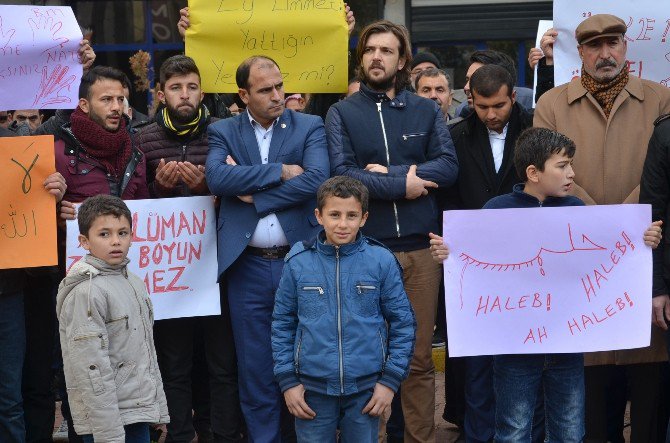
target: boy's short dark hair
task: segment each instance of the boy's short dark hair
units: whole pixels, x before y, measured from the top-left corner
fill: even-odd
[[[335,176],[325,181],[319,188],[317,192],[317,210],[322,211],[328,197],[334,197],[345,198],[353,197],[361,203],[362,213],[365,214],[368,210],[369,191],[366,186],[362,184],[359,180],[345,176]]]
[[[79,88],[79,98],[90,100],[90,87],[96,82],[100,80],[116,80],[123,86],[127,86],[126,82],[128,78],[123,72],[115,68],[107,66],[96,66],[91,69],[82,76]]]
[[[132,216],[129,209],[123,200],[118,197],[109,195],[97,195],[86,199],[80,206],[78,210],[78,221],[79,231],[81,235],[88,236],[89,231],[96,218],[103,216],[110,215],[118,218],[125,217],[128,221],[132,230]]]
[[[179,54],[171,57],[164,61],[159,70],[160,86],[161,90],[164,90],[166,82],[171,78],[175,76],[183,76],[194,73],[198,76],[199,82],[201,78],[199,70],[194,60],[190,57]]]
[[[514,164],[517,172],[522,181],[526,182],[528,179],[526,172],[526,168],[531,165],[535,166],[539,171],[543,171],[546,161],[554,154],[564,153],[569,158],[574,157],[576,147],[574,142],[566,136],[558,132],[545,128],[539,128],[534,127],[524,130],[519,136],[516,142],[514,156]]]
[[[494,96],[505,84],[508,87],[507,91],[508,97],[512,96],[514,89],[513,79],[510,73],[502,66],[490,64],[482,66],[473,73],[470,79],[470,89],[472,96],[476,95],[487,98]]]

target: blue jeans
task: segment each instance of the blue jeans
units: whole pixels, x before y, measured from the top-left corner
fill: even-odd
[[[125,436],[125,443],[150,443],[149,428],[149,423],[135,423],[128,425],[124,426]],[[92,434],[82,435],[81,437],[84,443],[94,443],[94,439]]]
[[[502,355],[494,357],[494,383],[496,399],[496,422],[495,441],[499,443],[531,441],[531,432],[537,397],[541,392],[540,385],[544,386],[545,428],[545,442],[581,442],[585,434],[585,396],[583,362],[583,354],[538,354],[536,355]]]
[[[379,423],[379,418],[361,412],[372,397],[373,388],[359,393],[343,396],[336,396],[321,394],[310,391],[305,392],[305,400],[308,405],[316,414],[315,419],[307,420],[296,418],[295,427],[298,442],[310,443],[314,442],[323,443],[335,442],[336,430],[340,430],[339,443],[376,443]]]
[[[25,429],[21,387],[22,383],[22,374],[25,352],[25,334],[24,301],[22,292],[12,292],[0,295],[0,441],[4,443],[20,443],[25,441]]]

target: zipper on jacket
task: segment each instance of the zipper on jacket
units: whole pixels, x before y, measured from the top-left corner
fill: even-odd
[[[101,348],[99,349],[105,349],[105,343],[104,338],[102,333],[97,333],[99,334],[91,334],[83,336],[76,337],[72,340],[76,341],[85,340],[92,338],[99,338],[101,342]]]
[[[340,267],[339,246],[335,246],[336,258],[336,284],[337,306],[338,345],[339,361],[340,389],[340,393],[344,395],[344,375],[343,360],[342,327],[341,305],[340,284]]]
[[[384,370],[384,366],[386,358],[386,352],[384,343],[382,335],[380,330],[378,330],[378,333],[380,341],[382,354],[382,371]]]
[[[296,374],[299,375],[300,373],[300,355],[302,339],[303,335],[301,330],[296,350],[296,354],[294,359],[295,369]]]
[[[416,133],[406,134],[402,135],[403,140],[406,141],[410,138],[425,136],[427,134],[424,132],[422,133]]]
[[[119,318],[113,319],[105,323],[106,325],[120,321],[125,320],[127,331],[129,328],[129,316],[127,315],[124,316]]]
[[[302,290],[307,291],[318,291],[319,293],[319,295],[324,295],[325,291],[324,290],[321,286],[304,286],[302,289]]]
[[[359,295],[363,294],[363,291],[366,290],[375,290],[376,288],[375,286],[369,285],[358,284],[357,286],[356,284],[357,291]]]
[[[382,129],[386,155],[387,163],[387,167],[390,167],[390,156],[385,126],[383,119],[382,110],[382,102],[378,102],[377,105],[378,112]],[[395,220],[397,235],[397,237],[400,237],[400,229],[397,206],[394,200],[393,205]]]

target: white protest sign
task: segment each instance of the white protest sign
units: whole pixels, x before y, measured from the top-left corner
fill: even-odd
[[[630,75],[658,82],[666,86],[670,80],[670,16],[670,3],[647,0],[622,0],[605,2],[596,0],[555,0],[553,4],[553,17],[558,36],[554,48],[554,61],[555,85],[560,85],[580,76],[582,64],[577,51],[577,42],[574,36],[575,29],[581,22],[592,15],[606,13],[620,17],[628,27],[625,38],[627,42],[627,58],[630,69]]]
[[[132,243],[128,256],[130,260],[128,269],[144,281],[154,306],[155,320],[173,318],[203,316],[220,314],[220,300],[217,279],[217,260],[216,223],[213,197],[196,197],[172,198],[149,200],[125,200],[132,214]],[[87,253],[78,243],[79,232],[77,220],[67,221],[66,265],[68,270]]]
[[[444,262],[445,291],[450,356],[585,352],[645,347],[650,344],[652,265],[651,249],[643,243],[643,233],[650,224],[651,214],[649,205],[604,205],[581,207],[448,211],[444,213],[445,243],[450,247],[450,257]]]
[[[535,45],[535,48],[541,48],[541,39],[544,34],[548,30],[553,27],[553,20],[539,20],[538,24],[538,28]],[[536,65],[534,69],[533,88],[533,107],[535,107],[536,102],[535,98],[537,94],[538,65]]]
[[[78,50],[82,34],[71,8],[56,6],[0,6],[0,97],[2,97],[2,110],[17,109],[74,109],[78,102],[78,91],[82,74],[82,66],[79,62]]]

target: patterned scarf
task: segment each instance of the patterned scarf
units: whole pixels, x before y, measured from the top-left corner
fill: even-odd
[[[132,146],[130,136],[126,129],[126,123],[124,117],[121,118],[119,128],[116,132],[110,132],[94,121],[89,118],[88,114],[84,113],[78,106],[70,117],[72,132],[85,149],[88,155],[99,162],[106,170],[106,172],[111,174],[118,178],[122,175],[131,156],[132,150]]]
[[[158,125],[165,129],[168,133],[180,138],[190,138],[200,133],[206,128],[209,118],[209,112],[206,106],[202,102],[194,119],[187,123],[180,123],[172,119],[165,105],[161,105],[157,110],[155,119]]]
[[[582,64],[582,70],[581,83],[585,89],[593,95],[596,100],[601,106],[606,117],[609,118],[615,99],[628,83],[629,77],[628,67],[624,66],[620,73],[613,79],[606,83],[600,83],[587,73]]]

